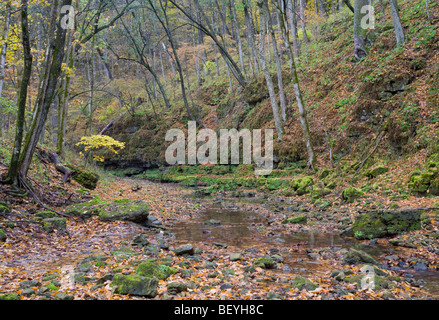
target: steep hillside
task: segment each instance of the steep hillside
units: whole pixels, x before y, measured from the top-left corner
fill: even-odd
[[[352,13],[345,11],[333,16],[314,32],[313,42],[303,50],[298,63],[298,71],[307,107],[311,132],[318,159],[318,168],[338,168],[349,178],[360,167],[364,170],[382,162],[393,169],[389,172],[395,185],[406,184],[412,171],[421,167],[429,156],[437,152],[439,117],[438,97],[439,93],[439,80],[438,53],[439,41],[438,24],[429,25],[422,1],[401,2],[401,16],[405,29],[407,40],[403,47],[397,49],[390,12],[387,12],[385,19],[378,12],[375,29],[368,34],[373,43],[369,48],[369,56],[359,62],[353,61]],[[262,75],[249,83],[245,89],[228,93],[228,81],[206,81],[197,93],[198,99],[192,103],[206,126],[213,129],[226,128],[274,128],[266,84]],[[114,168],[130,168],[137,172],[147,169],[165,165],[164,154],[168,144],[164,138],[166,131],[172,128],[187,128],[188,117],[177,97],[172,109],[160,116],[159,120],[151,114],[133,116],[128,114],[114,124],[107,134],[128,144],[118,157],[107,155],[106,167]],[[289,102],[288,120],[285,124],[285,135],[281,143],[276,143],[275,148],[277,163],[279,170],[305,158],[306,154],[289,69],[285,64],[283,74]],[[433,10],[433,16],[439,16],[437,5]],[[276,79],[274,64],[272,68],[273,79]],[[373,155],[367,155],[376,148]]]

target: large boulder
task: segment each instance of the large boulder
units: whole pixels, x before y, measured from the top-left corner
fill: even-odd
[[[147,203],[139,202],[130,201],[121,203],[116,202],[112,203],[104,207],[102,211],[99,214],[99,219],[102,221],[117,221],[115,220],[124,221],[128,221],[137,223],[141,224],[145,223],[148,219],[149,212]]]
[[[420,220],[420,210],[377,210],[361,214],[362,215],[357,216],[352,226],[353,235],[358,239],[370,239],[396,235],[405,232],[420,229],[421,225]]]
[[[117,274],[112,278],[111,286],[115,287],[115,292],[119,294],[126,294],[146,297],[149,298],[153,298],[157,295],[158,281],[155,277],[144,277],[136,274],[130,275]]]
[[[343,260],[343,263],[348,265],[357,264],[361,263],[361,264],[365,263],[370,264],[377,264],[377,261],[372,257],[368,254],[361,250],[357,250],[352,248],[350,248]]]
[[[194,253],[194,248],[192,244],[185,244],[180,246],[179,246],[174,249],[175,256],[176,255],[182,255],[186,254],[193,255]]]
[[[173,274],[174,274],[178,271],[177,270],[167,265],[158,263],[158,262],[152,259],[150,259],[142,262],[137,266],[135,274],[146,277],[155,277],[160,280],[164,280]]]
[[[89,202],[70,205],[66,209],[66,213],[73,216],[79,216],[85,219],[87,219],[93,216],[98,216],[101,221],[126,221],[133,222],[145,225],[148,221],[149,212],[148,205],[141,201],[133,201],[126,199],[117,200],[113,202],[106,202],[99,199],[95,199]]]

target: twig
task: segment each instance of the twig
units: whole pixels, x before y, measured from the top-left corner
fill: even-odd
[[[383,132],[383,134],[380,134],[378,140],[377,138],[377,142],[372,150],[366,157],[362,162],[354,174],[350,183],[350,185],[353,185],[355,177],[364,165],[369,158],[374,154],[380,143],[382,139],[385,135],[387,133]]]
[[[20,174],[19,178],[20,182],[24,187],[33,197],[41,206],[47,210],[55,213],[58,215],[66,217],[70,217],[69,215],[59,212],[53,209],[46,206],[38,197],[24,179],[23,179]]]

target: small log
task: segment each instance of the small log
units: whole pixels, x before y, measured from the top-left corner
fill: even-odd
[[[63,174],[63,183],[70,182],[73,174],[73,171],[61,165],[61,162],[57,153],[47,150],[41,148],[37,148],[37,156],[44,162],[50,162],[54,164],[56,169]]]
[[[49,153],[49,155],[52,161],[55,165],[55,168],[60,172],[64,174],[63,179],[63,183],[70,182],[73,172],[67,168],[59,164],[62,162],[59,159],[58,155],[54,152],[48,151]]]

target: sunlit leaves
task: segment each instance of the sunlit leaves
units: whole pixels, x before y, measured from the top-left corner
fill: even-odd
[[[75,145],[80,146],[84,146],[84,151],[86,152],[92,150],[106,149],[118,155],[118,149],[122,149],[125,147],[125,143],[116,140],[111,137],[104,135],[94,135],[82,137],[80,142]],[[93,155],[93,159],[97,161],[102,162],[106,159],[99,155]],[[80,152],[81,157],[84,155]]]

